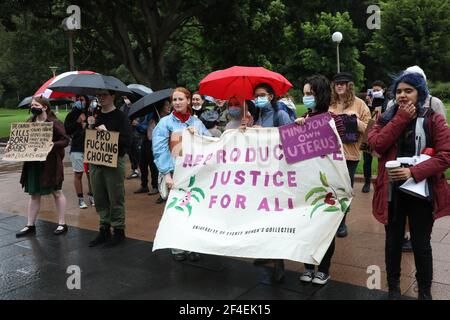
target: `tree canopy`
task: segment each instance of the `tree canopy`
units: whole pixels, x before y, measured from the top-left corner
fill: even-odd
[[[341,70],[353,72],[358,87],[362,88],[377,78],[388,82],[393,74],[411,65],[419,64],[433,81],[448,81],[450,66],[450,17],[450,2],[437,0],[386,0],[378,2],[381,8],[381,30],[369,30],[365,24],[370,15],[365,11],[372,1],[339,0],[335,1],[277,0],[138,0],[134,1],[118,0],[111,1],[65,0],[14,0],[0,3],[0,105],[9,105],[31,94],[46,80],[51,77],[49,66],[57,65],[59,73],[69,70],[68,41],[60,22],[67,16],[66,9],[71,3],[81,7],[81,29],[74,33],[75,68],[79,70],[91,70],[116,76],[126,83],[135,82],[145,84],[156,90],[167,86],[184,85],[193,90],[197,89],[198,83],[209,72],[236,65],[263,66],[286,76],[298,90],[302,79],[314,73],[322,73],[330,78],[336,71],[336,44],[331,41],[331,34],[338,30],[345,36],[340,46]]]

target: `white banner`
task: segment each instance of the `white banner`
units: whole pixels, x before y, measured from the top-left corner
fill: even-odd
[[[325,254],[352,199],[352,191],[348,170],[343,156],[342,143],[340,153],[315,158],[287,165],[281,146],[278,128],[254,129],[250,128],[245,131],[228,130],[218,139],[183,133],[183,156],[177,158],[174,176],[175,187],[170,193],[154,242],[153,249],[174,248],[203,253],[240,257],[286,259],[318,265]],[[333,129],[337,135],[333,120],[331,123]]]

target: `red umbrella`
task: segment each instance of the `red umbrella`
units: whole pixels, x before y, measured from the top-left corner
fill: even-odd
[[[219,99],[227,100],[234,96],[244,99],[249,100],[253,99],[253,91],[256,86],[261,83],[267,83],[272,86],[277,96],[281,96],[294,86],[290,83],[286,78],[280,74],[266,69],[262,67],[251,67],[235,66],[227,69],[213,72],[206,76],[200,83],[199,94],[204,94]]]
[[[33,96],[42,96],[48,99],[53,99],[67,97],[72,97],[76,95],[72,93],[59,92],[48,89],[49,86],[58,80],[63,79],[63,78],[73,74],[93,74],[96,72],[88,71],[70,71],[72,72],[67,72],[63,73],[51,78],[44,83],[34,94]]]

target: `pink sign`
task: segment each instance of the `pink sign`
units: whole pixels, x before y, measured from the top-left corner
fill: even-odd
[[[305,124],[303,125],[292,124],[279,127],[279,132],[283,148],[284,154],[286,158],[286,162],[290,164],[339,151],[340,147],[336,136],[328,121],[332,119],[330,113],[326,113],[307,118]]]

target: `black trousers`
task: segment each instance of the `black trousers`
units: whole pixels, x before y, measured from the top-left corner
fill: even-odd
[[[385,227],[386,232],[385,255],[386,268],[389,287],[395,287],[400,283],[401,267],[402,247],[404,236],[406,217],[408,217],[411,236],[411,240],[415,262],[416,270],[416,278],[420,290],[429,290],[431,286],[433,274],[433,267],[431,242],[431,236],[434,220],[432,214],[432,206],[430,202],[418,198],[394,189],[392,200],[389,205],[389,212],[388,223]]]
[[[359,161],[355,161],[347,160],[346,162],[349,173],[350,178],[351,182],[351,186],[353,189],[354,183],[354,179],[356,171]],[[341,224],[345,224],[346,218],[350,210],[350,206],[349,206],[345,215],[341,223]]]
[[[132,134],[131,141],[131,145],[128,154],[130,161],[131,165],[131,169],[134,171],[135,169],[136,171],[139,166],[139,157],[140,157],[139,153],[139,149],[141,141],[140,137],[136,134]]]
[[[318,271],[321,272],[328,274],[331,263],[331,260],[335,250],[335,239],[334,237],[330,245],[321,262],[318,267]],[[315,266],[311,264],[305,264],[305,268],[308,269],[314,269]]]
[[[152,188],[158,188],[158,170],[155,164],[152,149],[152,141],[144,137],[142,140],[140,151],[140,157],[139,166],[141,173],[141,187],[148,187],[148,181],[149,170],[150,168],[151,180],[151,184]]]
[[[370,182],[372,175],[372,160],[373,158],[371,154],[364,152],[363,153],[363,167],[364,177],[366,182]]]

